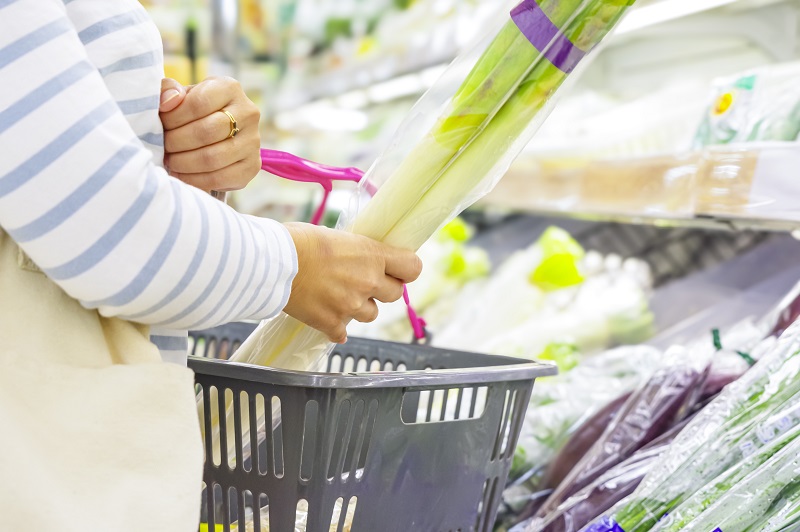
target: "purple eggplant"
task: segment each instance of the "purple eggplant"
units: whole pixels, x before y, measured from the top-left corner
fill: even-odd
[[[552,489],[558,486],[566,477],[580,458],[584,456],[612,422],[632,393],[628,392],[611,402],[579,426],[549,466],[540,486],[541,489]]]
[[[677,364],[657,370],[650,379],[630,396],[610,425],[558,486],[537,512],[536,517],[545,517],[556,510],[561,503],[587,486],[612,467],[620,463],[670,428],[687,415],[700,398],[704,383],[708,375],[708,369],[701,371],[684,364]]]
[[[677,435],[689,421],[688,417],[642,448],[625,461],[610,469],[591,484],[567,500],[553,513],[549,515],[536,526],[537,530],[543,532],[577,532],[593,519],[607,511],[624,498],[631,494]]]

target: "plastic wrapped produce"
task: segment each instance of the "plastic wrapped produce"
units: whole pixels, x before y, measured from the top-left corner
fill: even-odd
[[[437,333],[434,339],[434,345],[456,349],[476,349],[490,337],[498,335],[522,323],[530,316],[537,315],[546,304],[547,293],[540,285],[552,286],[560,282],[561,287],[579,285],[584,279],[578,270],[577,264],[584,255],[584,250],[565,230],[550,226],[540,238],[526,249],[515,252],[495,272],[472,302],[452,316],[449,326]],[[549,262],[556,262],[562,266],[567,265],[570,276],[547,276],[550,270]],[[540,283],[531,282],[534,275]]]
[[[568,348],[575,354],[587,355],[615,345],[640,343],[651,336],[653,318],[648,308],[650,285],[649,269],[645,263],[632,259],[625,261],[614,255],[603,257],[595,252],[585,252],[569,234],[556,227],[550,227],[532,245],[508,258],[473,297],[450,318],[449,324],[434,335],[434,344],[442,347],[534,359],[550,359],[553,354]],[[573,355],[573,366],[579,357]],[[568,369],[563,365],[558,363],[561,370]]]
[[[543,518],[534,518],[514,528],[511,532],[578,532],[584,525],[616,504],[632,493],[642,479],[688,421],[688,419],[679,423],[635,453],[625,461],[611,468],[588,486],[565,501],[555,511]]]
[[[572,435],[567,443],[561,450],[550,465],[541,484],[541,488],[555,488],[567,477],[569,473],[579,461],[591,448],[617,416],[629,398],[631,394],[629,391],[608,404],[580,426]]]
[[[572,433],[599,410],[618,397],[634,389],[647,379],[661,364],[659,350],[645,346],[632,346],[613,349],[587,359],[570,371],[552,378],[540,379],[534,387],[519,441],[519,448],[524,454],[528,467],[541,468],[552,461],[558,451],[565,445]]]
[[[600,438],[574,467],[538,512],[537,516],[544,517],[555,510],[565,500],[585,487],[610,468],[626,459],[639,449],[666,431],[683,418],[699,399],[709,368],[709,360],[703,353],[676,347],[664,355],[671,359],[671,363],[655,372],[645,384],[634,392]]]
[[[763,519],[775,506],[782,507],[797,497],[797,491],[800,486],[800,468],[795,463],[800,452],[800,424],[776,438],[757,452],[741,461],[695,493],[682,504],[673,509],[652,528],[654,532],[677,532],[683,530],[689,532],[704,532],[717,529],[726,532],[744,532],[752,527],[759,527]]]
[[[800,403],[800,357],[798,357],[800,324],[796,323],[786,330],[777,343],[767,340],[763,343],[769,350],[754,367],[729,386],[697,416],[677,438],[672,446],[641,484],[628,504],[618,509],[603,522],[590,530],[596,532],[619,529],[628,532],[648,530],[666,514],[725,471],[794,427],[800,420],[797,416]]]
[[[709,106],[698,129],[695,140],[696,147],[737,142],[748,142],[768,140],[794,141],[800,133],[800,97],[793,89],[800,81],[800,63],[795,62],[783,64],[772,65],[715,81]]]

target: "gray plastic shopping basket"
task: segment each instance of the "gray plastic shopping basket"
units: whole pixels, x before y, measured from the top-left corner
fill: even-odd
[[[460,532],[491,531],[535,378],[554,374],[556,368],[517,359],[353,338],[335,349],[328,360],[328,373],[310,373],[270,369],[193,356],[188,363],[203,394],[206,454],[202,521],[210,531],[249,530],[279,532],[294,532],[297,508],[308,508],[306,532],[344,531],[346,514],[352,517],[352,532]],[[224,452],[218,465],[214,463],[210,427],[210,389],[216,387],[220,410],[224,408],[225,393],[234,399],[234,427],[220,426],[220,445],[223,450],[235,438],[236,462],[230,465]],[[208,348],[237,345],[254,326],[237,324],[192,333],[195,351],[213,357]],[[257,403],[267,406],[262,434],[258,434]],[[242,402],[246,402],[251,419],[242,419]],[[247,447],[258,450],[248,460],[243,453]],[[251,427],[245,442],[242,427]],[[241,515],[247,525],[236,528]]]

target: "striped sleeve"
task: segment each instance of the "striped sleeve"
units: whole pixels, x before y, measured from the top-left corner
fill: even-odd
[[[198,329],[240,319],[261,319],[275,315],[285,306],[297,267],[296,252],[287,230],[278,222],[241,215],[204,193],[174,179],[153,162],[106,87],[97,68],[89,62],[77,31],[72,27],[60,0],[0,0],[0,153],[0,225],[53,281],[88,308],[98,309],[101,314],[174,329]],[[141,54],[114,61],[106,69],[146,68],[146,57]]]

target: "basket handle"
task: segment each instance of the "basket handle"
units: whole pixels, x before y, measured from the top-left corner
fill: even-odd
[[[319,184],[323,189],[323,199],[309,222],[315,225],[319,225],[325,210],[334,181],[346,181],[358,183],[362,181],[364,174],[362,170],[352,167],[344,168],[329,166],[304,159],[283,151],[265,149],[261,149],[262,170],[282,178],[294,181]],[[426,322],[416,312],[411,305],[406,285],[403,286],[403,298],[407,308],[409,321],[413,330],[415,342],[429,340],[430,337],[426,329]],[[365,180],[362,184],[369,195],[374,195],[377,190],[371,183]]]

